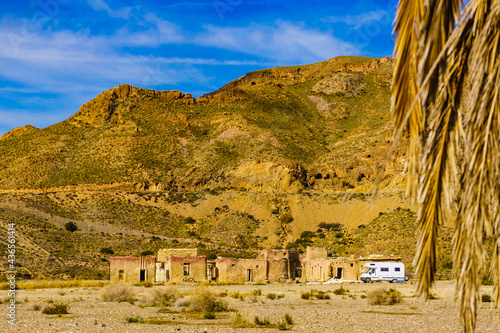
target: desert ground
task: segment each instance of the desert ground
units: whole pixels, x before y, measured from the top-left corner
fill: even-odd
[[[141,286],[127,287],[135,296],[136,302],[104,302],[102,296],[104,291],[111,286],[97,287],[54,288],[28,290],[19,290],[17,294],[16,326],[7,323],[7,298],[3,302],[1,312],[3,322],[0,326],[2,332],[198,332],[275,332],[279,330],[277,324],[284,321],[285,314],[289,314],[294,325],[282,324],[281,328],[296,332],[458,332],[462,331],[454,299],[454,285],[452,281],[438,281],[433,290],[434,299],[427,302],[415,297],[415,284],[411,282],[403,284],[375,283],[312,284],[216,285],[183,284],[147,287]],[[194,312],[188,304],[195,301],[196,296],[207,290],[225,303],[230,311],[215,313],[215,319],[206,319],[202,313]],[[492,303],[480,302],[478,314],[478,332],[500,332],[500,318],[497,310],[492,308]],[[402,294],[401,302],[393,305],[370,305],[370,292],[380,288],[394,288]],[[173,306],[151,306],[152,295],[163,291],[174,293],[178,296]],[[54,304],[67,304],[69,313],[60,315],[43,314],[43,309]],[[329,295],[330,299],[303,298],[302,294],[308,292],[317,295]],[[483,286],[482,293],[491,295],[493,290],[491,286]],[[268,319],[268,325],[255,325],[256,315],[262,324]],[[342,287],[341,291],[334,292]]]

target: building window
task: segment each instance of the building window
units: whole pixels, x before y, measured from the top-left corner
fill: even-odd
[[[302,277],[302,270],[300,269],[296,269],[295,272],[295,277],[300,278]]]
[[[258,265],[256,265],[256,269],[259,269],[260,266]]]
[[[118,279],[120,280],[124,280],[124,270],[119,270],[119,272]]]
[[[398,272],[400,271],[400,267],[395,267],[395,271]]]
[[[184,276],[189,276],[190,274],[190,263],[184,263],[184,267],[183,270]]]
[[[383,267],[381,269],[382,272],[388,272],[389,270],[389,268]]]
[[[351,263],[350,266],[353,267],[353,263]]]

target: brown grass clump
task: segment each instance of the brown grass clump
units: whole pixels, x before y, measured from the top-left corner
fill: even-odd
[[[226,303],[222,300],[215,294],[207,290],[200,290],[191,300],[190,305],[192,311],[205,312],[223,312],[228,311],[228,307]]]
[[[370,305],[391,305],[400,303],[402,300],[401,293],[395,289],[378,288],[367,293],[367,298]]]
[[[68,314],[68,308],[67,304],[52,304],[47,306],[42,310],[43,315],[44,314],[53,314],[57,315]]]
[[[173,306],[180,296],[178,291],[173,287],[169,287],[165,288],[159,288],[151,290],[149,294],[144,303],[151,306]]]
[[[314,295],[310,292],[301,292],[301,299],[308,300]]]
[[[104,302],[125,302],[134,303],[136,299],[136,295],[131,286],[124,284],[113,284],[103,289],[101,296]]]

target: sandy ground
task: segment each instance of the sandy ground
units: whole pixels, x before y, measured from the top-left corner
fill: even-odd
[[[454,287],[452,281],[439,281],[432,292],[438,299],[425,302],[414,297],[415,285],[410,283],[393,285],[388,283],[357,284],[344,284],[343,288],[350,290],[346,295],[334,295],[333,291],[341,286],[337,284],[327,285],[288,284],[212,286],[206,288],[217,293],[226,292],[230,295],[223,298],[233,310],[237,310],[249,322],[253,323],[254,317],[267,318],[272,322],[279,322],[286,312],[291,315],[295,324],[290,332],[349,332],[461,332],[462,328],[458,317],[453,295]],[[69,289],[22,290],[17,293],[16,326],[7,323],[7,302],[1,305],[0,332],[208,332],[277,332],[279,329],[255,328],[233,328],[235,312],[220,313],[214,320],[203,319],[180,313],[159,313],[159,307],[143,307],[139,301],[134,304],[127,303],[103,302],[100,296],[101,288],[67,288]],[[368,300],[361,297],[369,291],[380,287],[395,288],[403,294],[403,302],[396,305],[369,305]],[[478,332],[500,332],[500,318],[498,312],[490,307],[492,303],[481,303],[478,313]],[[70,314],[60,316],[46,315],[39,311],[33,310],[35,303],[46,307],[48,300],[68,303]],[[167,325],[126,323],[126,317],[159,318],[172,321]],[[329,292],[331,300],[301,300],[301,292],[314,290]],[[184,298],[188,299],[202,287],[187,284],[175,286]],[[133,287],[139,298],[146,296],[155,288],[167,288],[160,286],[151,288]],[[270,293],[283,294],[284,298],[271,300],[265,296]],[[262,296],[251,297],[252,290],[262,289]],[[245,296],[243,300],[231,296],[235,291]],[[492,287],[483,287],[482,292],[492,294]],[[7,299],[7,291],[3,291],[3,300]]]

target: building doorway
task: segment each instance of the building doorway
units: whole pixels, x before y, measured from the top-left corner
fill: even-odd
[[[253,281],[253,270],[251,269],[247,269],[247,281],[249,282]]]
[[[337,269],[337,273],[336,278],[338,279],[342,279],[343,275],[343,268],[338,267]]]
[[[140,282],[142,282],[146,280],[147,276],[146,271],[145,269],[141,269],[140,272]]]

